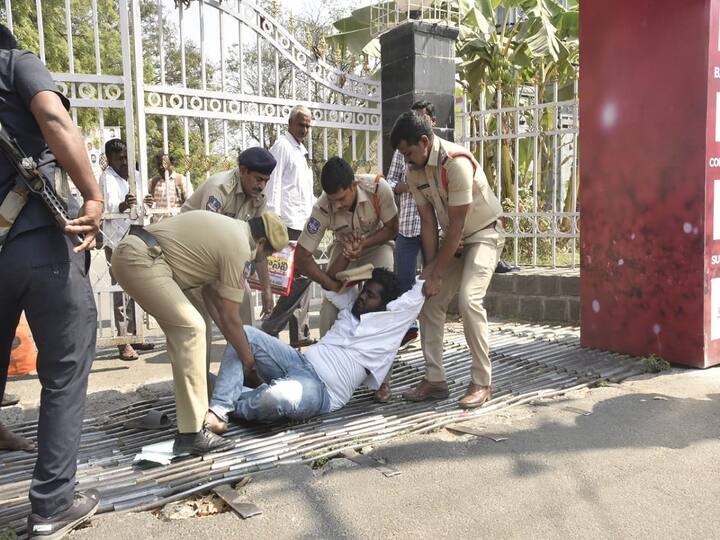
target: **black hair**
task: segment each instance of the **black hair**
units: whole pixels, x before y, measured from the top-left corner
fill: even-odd
[[[375,268],[372,272],[372,278],[367,282],[375,282],[382,286],[382,300],[385,305],[394,300],[397,299],[400,294],[400,283],[395,273],[384,268]]]
[[[155,162],[157,167],[162,167],[163,165],[163,158],[167,155],[168,160],[169,162],[172,166],[176,166],[176,157],[172,154],[165,154],[161,152],[161,153],[156,154],[155,158]]]
[[[119,154],[127,151],[127,146],[125,142],[120,139],[117,138],[108,140],[105,144],[105,155],[107,156],[112,155]]]
[[[327,161],[323,167],[321,173],[321,184],[324,191],[328,194],[332,194],[336,193],[341,189],[346,189],[350,187],[354,180],[354,173],[349,163],[339,156],[334,156]]]
[[[408,144],[413,145],[418,144],[422,136],[427,136],[431,141],[433,137],[432,125],[428,117],[415,111],[409,111],[400,115],[397,119],[392,129],[390,137],[391,145],[394,150],[398,147],[402,140]]]
[[[18,43],[15,35],[11,32],[9,28],[2,24],[0,24],[0,50],[7,50],[18,49]]]
[[[265,248],[265,254],[269,254],[274,252],[274,249],[267,238],[267,234],[264,222],[261,217],[253,217],[248,220],[249,225],[252,237],[257,241],[261,239],[266,239]]]
[[[417,111],[419,112],[423,110],[427,113],[427,115],[434,119],[435,119],[435,107],[433,103],[429,101],[425,100],[419,100],[414,103],[411,107],[411,111]]]

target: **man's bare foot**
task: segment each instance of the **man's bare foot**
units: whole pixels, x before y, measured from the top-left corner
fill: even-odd
[[[218,417],[215,413],[210,410],[209,409],[205,416],[204,422],[207,428],[212,432],[218,435],[222,435],[228,430],[227,423]]]
[[[1,422],[0,425],[0,450],[4,450],[15,451],[20,450],[28,452],[31,452],[35,450],[35,444],[30,440],[16,434],[7,429]]]

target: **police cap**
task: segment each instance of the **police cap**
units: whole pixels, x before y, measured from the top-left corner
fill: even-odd
[[[267,175],[271,174],[276,165],[276,161],[272,154],[266,149],[258,147],[251,147],[240,153],[238,157],[238,165],[244,165],[251,171]]]
[[[289,241],[288,231],[286,226],[274,212],[264,212],[261,216],[264,226],[267,239],[272,247],[276,252],[281,250],[287,246]]]

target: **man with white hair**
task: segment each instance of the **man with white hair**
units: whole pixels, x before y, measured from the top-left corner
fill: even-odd
[[[312,118],[311,111],[303,105],[297,105],[291,110],[288,121],[288,131],[276,141],[270,150],[278,163],[266,186],[265,193],[268,209],[278,215],[287,227],[290,240],[297,241],[311,213],[315,199],[313,191],[313,174],[308,162],[308,152],[303,143],[310,130]],[[290,320],[290,344],[294,347],[306,346],[311,344],[308,312],[310,299],[307,291],[310,281],[296,272],[291,290],[287,297],[281,297],[270,316],[262,325],[262,330],[276,337]]]

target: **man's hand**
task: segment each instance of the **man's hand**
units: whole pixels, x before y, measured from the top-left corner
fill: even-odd
[[[85,235],[82,244],[74,248],[74,252],[86,251],[94,248],[96,244],[96,238],[100,229],[100,223],[103,212],[103,202],[92,200],[86,200],[80,210],[77,218],[72,220],[68,221],[64,229],[66,233],[80,234]]]
[[[273,295],[271,290],[263,290],[261,294],[262,301],[262,305],[261,318],[269,317],[272,312],[274,308],[274,302]]]
[[[423,292],[427,299],[440,293],[442,286],[442,277],[433,277],[431,274],[425,281],[423,288]]]
[[[457,257],[461,257],[463,252],[464,245],[464,241],[462,238],[459,242],[458,247],[455,252],[454,256]]]
[[[146,194],[143,200],[144,204],[150,207],[154,204],[154,199],[152,195],[150,194]]]
[[[365,237],[361,233],[353,232],[345,236],[343,243],[343,256],[350,261],[356,261],[362,254]]]
[[[132,206],[136,205],[136,196],[129,192],[126,196],[124,201],[120,203],[118,207],[120,212],[123,213],[129,209]]]
[[[408,193],[409,192],[409,188],[407,183],[405,182],[398,182],[393,189],[394,193],[399,195],[404,193]]]
[[[431,276],[433,271],[434,265],[434,261],[432,261],[424,265],[423,270],[421,274],[420,279],[425,280],[427,281]]]

